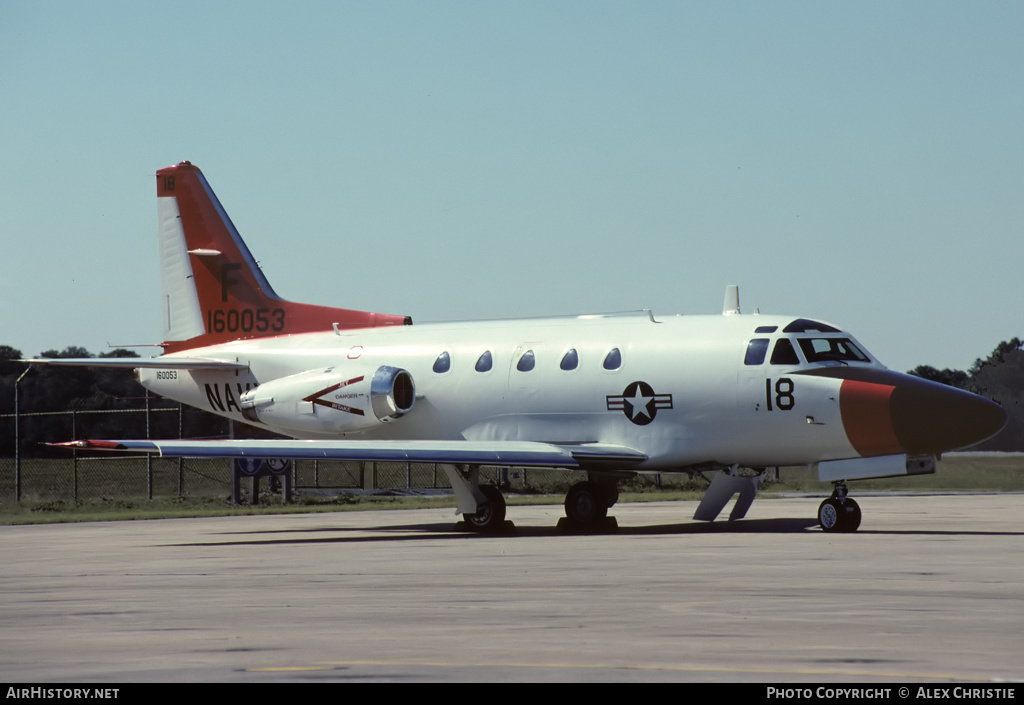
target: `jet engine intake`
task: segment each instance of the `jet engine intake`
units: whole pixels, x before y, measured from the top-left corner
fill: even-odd
[[[245,419],[288,433],[342,434],[362,432],[401,417],[412,409],[415,397],[415,387],[412,377],[406,370],[384,365],[374,368],[345,365],[341,368],[311,370],[268,382],[246,392],[240,399],[240,408]]]

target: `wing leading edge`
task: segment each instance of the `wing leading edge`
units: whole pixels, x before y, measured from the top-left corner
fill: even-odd
[[[562,445],[521,441],[353,441],[297,440],[226,440],[204,441],[170,440],[81,440],[54,445],[87,450],[152,453],[164,457],[217,458],[277,458],[361,461],[368,462],[409,462],[579,469],[612,463],[629,465],[640,463],[648,458],[645,454],[628,447],[599,444]]]

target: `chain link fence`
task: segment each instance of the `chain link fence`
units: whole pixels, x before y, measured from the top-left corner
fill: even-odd
[[[117,437],[180,438],[182,429],[195,428],[195,421],[188,416],[200,413],[183,406],[135,409],[75,410],[0,415],[0,438],[13,439],[13,453],[0,458],[0,502],[32,502],[126,500],[162,498],[227,499],[231,493],[232,461],[225,459],[179,459],[91,452],[53,447],[27,439],[44,437],[59,441],[81,438],[110,438],[111,416],[117,414]],[[425,463],[360,462],[299,460],[290,465],[296,492],[328,495],[346,491],[389,492],[445,491],[451,487],[440,465]],[[484,484],[496,484],[514,493],[564,492],[574,482],[585,479],[585,473],[569,473],[559,470],[483,467],[479,475]],[[190,438],[226,438],[232,435],[229,421],[203,414],[203,435]]]
[[[187,417],[193,410],[177,407],[121,410],[81,410],[0,415],[0,437],[13,439],[14,454],[0,458],[0,502],[81,501],[150,498],[227,498],[231,493],[232,461],[225,459],[177,459],[80,451],[75,449],[51,447],[25,439],[39,437],[43,427],[46,436],[58,440],[110,437],[103,430],[113,414],[129,416],[118,420],[119,437],[156,438],[181,437],[181,429],[189,425]],[[448,489],[447,477],[435,464],[359,463],[336,461],[298,461],[291,466],[296,490],[334,491],[351,490]],[[229,420],[216,419],[217,426],[211,427],[208,414],[202,439],[232,437]],[[125,427],[137,433],[124,434]]]
[[[82,438],[232,438],[230,421],[179,405],[161,408],[85,410],[0,415],[0,437],[14,440],[4,446],[14,451],[0,456],[0,503],[155,499],[230,499],[233,461],[225,459],[179,459],[91,452],[52,447],[29,439],[44,438],[58,441]],[[294,489],[300,494],[330,495],[345,492],[409,493],[450,490],[448,479],[440,465],[425,463],[360,462],[299,460],[291,465]],[[482,467],[479,480],[515,494],[563,494],[573,484],[587,478],[585,473],[551,469]],[[633,490],[663,486],[662,476],[641,476],[630,481]],[[693,481],[684,476],[665,476],[671,486],[689,490]]]

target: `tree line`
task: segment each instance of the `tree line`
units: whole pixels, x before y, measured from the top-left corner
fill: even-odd
[[[120,411],[146,408],[148,392],[134,378],[130,371],[110,368],[39,366],[24,374],[18,386],[21,452],[27,456],[48,454],[42,443],[80,438],[146,438],[168,438],[179,437],[194,438],[223,436],[227,431],[224,419],[200,410],[179,407],[177,403],[150,396],[150,408],[167,410],[152,413],[148,415],[134,413],[84,414],[69,421],[67,416],[32,416],[37,413],[76,410]],[[923,365],[908,372],[913,375],[977,393],[1001,404],[1008,413],[1008,424],[1000,434],[979,446],[979,450],[1024,451],[1024,342],[1015,337],[1000,343],[987,358],[980,358],[967,370],[938,369]],[[9,346],[0,345],[0,415],[14,414],[14,387],[26,368],[21,351]],[[8,418],[0,428],[5,429],[0,437],[0,456],[11,457],[14,450],[13,422]],[[95,357],[83,347],[70,346],[61,351],[49,350],[41,352],[40,357],[61,358]],[[116,349],[97,357],[139,357],[132,350]]]

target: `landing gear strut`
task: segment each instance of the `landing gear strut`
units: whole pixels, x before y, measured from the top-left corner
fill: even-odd
[[[847,488],[844,481],[837,481],[832,495],[821,503],[818,512],[819,522],[824,532],[855,532],[860,526],[862,514],[859,506],[856,501],[847,496]]]

